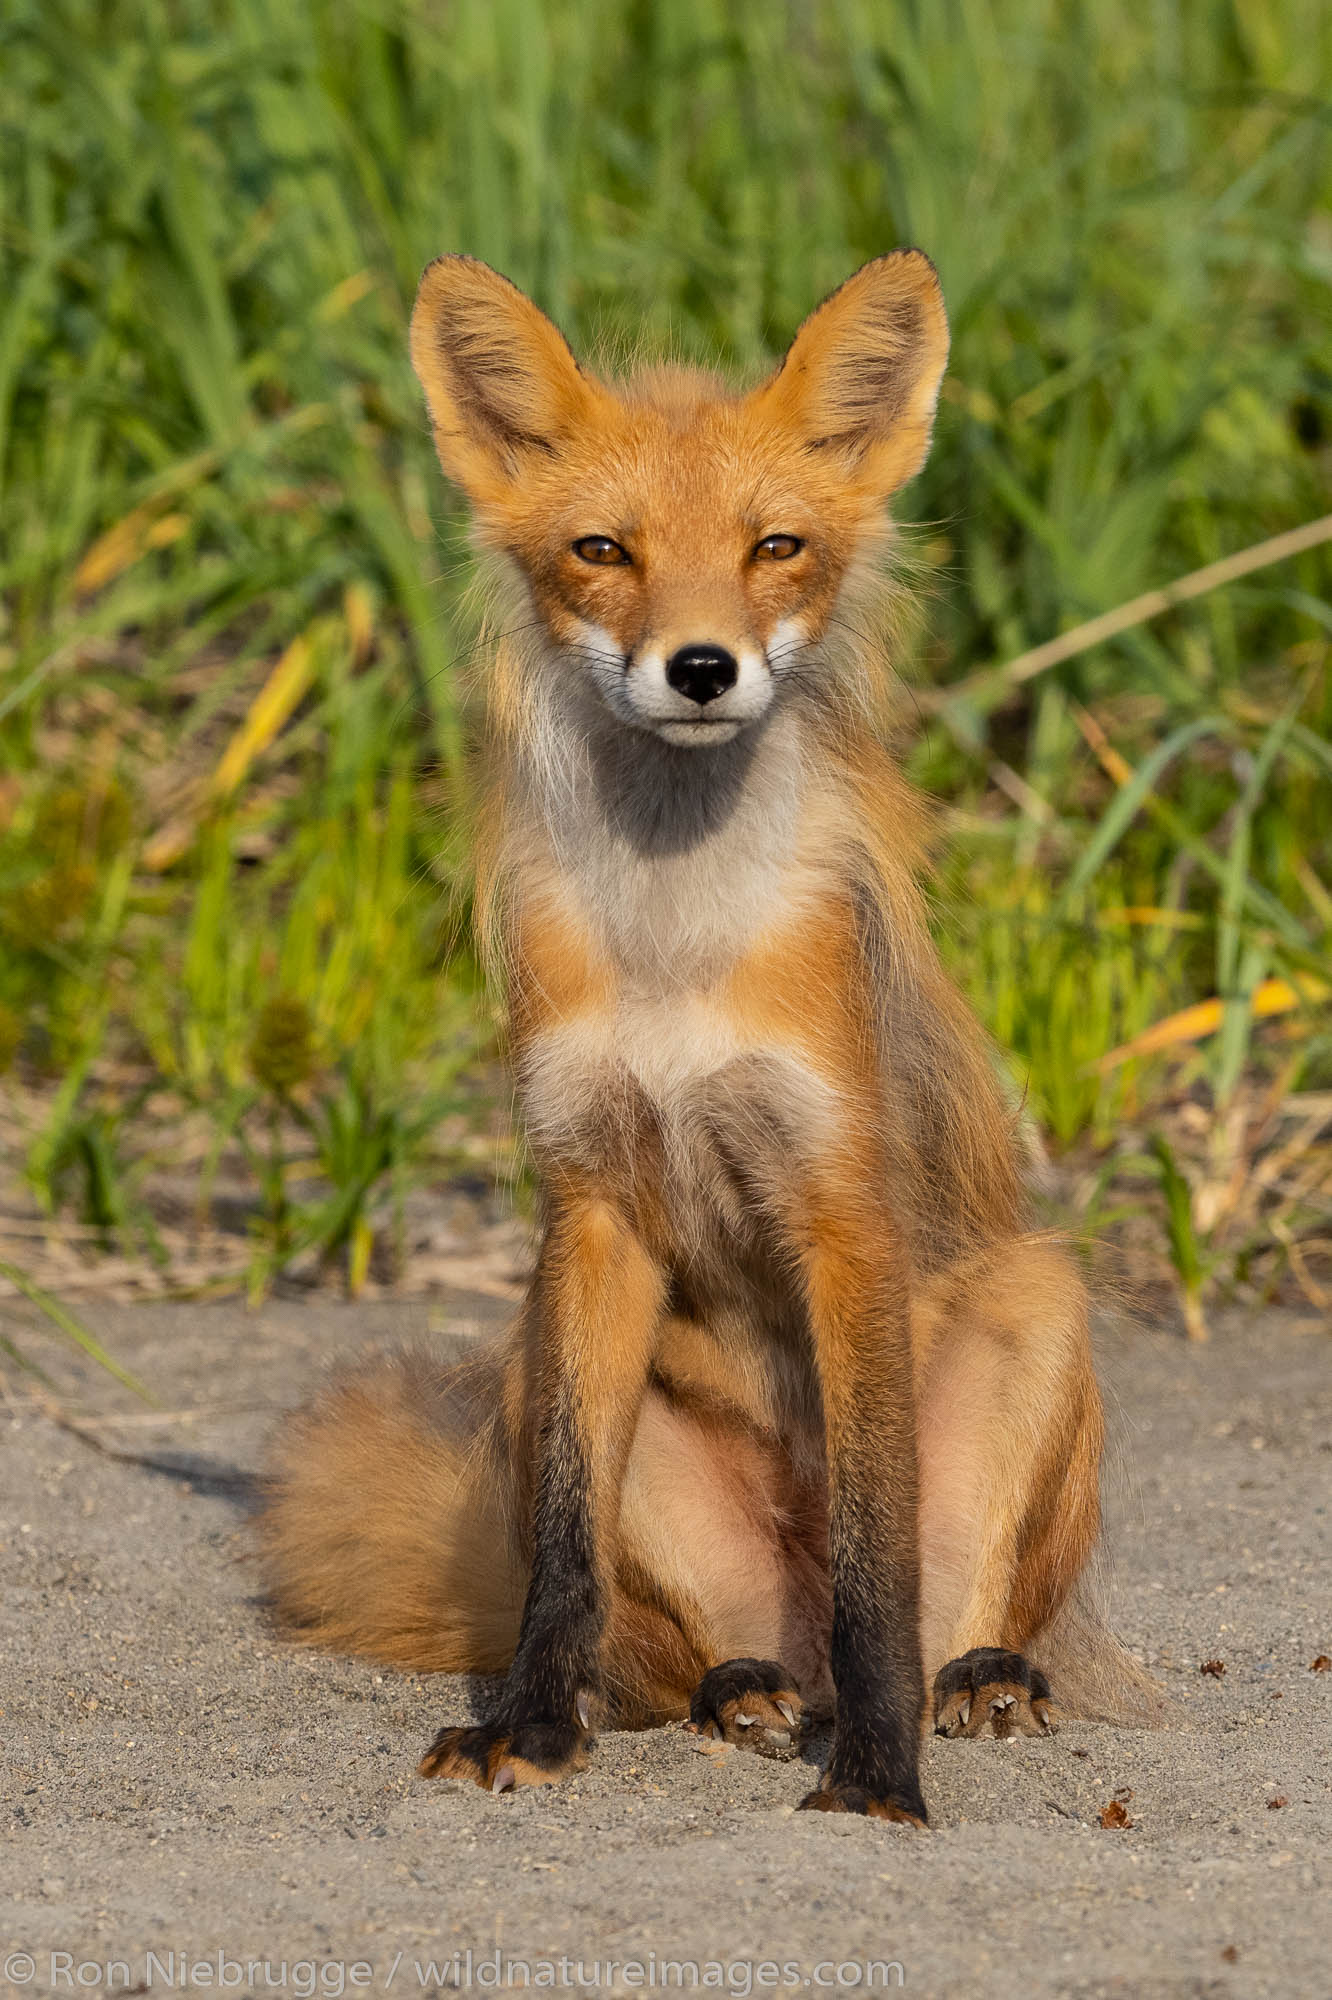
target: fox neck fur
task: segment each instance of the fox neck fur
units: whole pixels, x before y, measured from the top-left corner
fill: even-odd
[[[626,1167],[649,1129],[676,1162],[698,1149],[686,1127],[712,1123],[705,1107],[725,1101],[733,1127],[739,1098],[781,1106],[781,1141],[797,1158],[827,1143],[839,1118],[876,1118],[917,1266],[924,1272],[1012,1231],[1021,1214],[1013,1126],[987,1047],[938,963],[916,877],[924,854],[925,813],[874,730],[874,659],[840,637],[800,651],[800,669],[781,674],[769,713],[732,741],[702,751],[672,747],[615,719],[549,641],[502,640],[497,661],[491,797],[479,876],[493,963],[508,985],[515,1064],[528,1137],[546,1173],[570,1157],[595,1171]],[[674,1172],[675,1262],[703,1227],[698,1205],[720,1200],[716,1175],[684,1187]],[[819,1005],[840,980],[846,989],[829,1010]],[[857,1031],[848,1051],[845,1008]]]

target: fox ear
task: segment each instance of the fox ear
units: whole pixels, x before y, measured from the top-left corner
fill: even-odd
[[[516,286],[476,258],[449,254],[429,264],[421,280],[411,320],[411,359],[426,398],[442,470],[480,506],[499,497],[518,477],[526,461],[555,453],[561,437],[584,417],[598,390],[581,372],[568,344],[553,324]]]
[[[778,371],[754,395],[764,413],[796,429],[809,449],[845,461],[857,481],[883,500],[920,470],[928,450],[937,397],[948,354],[948,325],[935,267],[921,251],[897,250],[866,264],[818,306],[799,329]]]

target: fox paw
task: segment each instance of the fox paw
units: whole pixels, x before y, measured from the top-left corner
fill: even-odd
[[[935,1733],[947,1737],[977,1737],[988,1733],[999,1739],[1055,1733],[1055,1723],[1050,1688],[1045,1676],[1018,1653],[995,1648],[978,1647],[945,1665],[935,1677],[933,1695]]]
[[[908,1805],[887,1797],[879,1797],[864,1787],[855,1784],[831,1783],[825,1778],[824,1782],[801,1801],[797,1810],[856,1814],[923,1829],[928,1825],[923,1801],[918,1798]]]
[[[787,1671],[777,1662],[742,1657],[709,1669],[691,1698],[688,1730],[710,1741],[723,1741],[768,1757],[786,1760],[795,1756],[803,1730],[805,1709]]]
[[[470,1780],[497,1794],[519,1786],[554,1783],[587,1767],[589,1735],[577,1722],[561,1723],[494,1724],[441,1730],[421,1760],[417,1770],[422,1777]]]

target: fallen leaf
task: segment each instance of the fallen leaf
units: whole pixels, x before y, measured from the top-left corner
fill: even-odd
[[[1324,1654],[1320,1654],[1311,1663],[1309,1671],[1313,1673],[1326,1673],[1332,1670],[1332,1658]]]
[[[1098,1818],[1103,1829],[1126,1829],[1132,1827],[1134,1823],[1121,1799],[1115,1798],[1102,1808]]]
[[[1226,1670],[1224,1661],[1219,1659],[1210,1659],[1202,1662],[1199,1669],[1202,1674],[1218,1678],[1222,1677]]]
[[[1289,1802],[1288,1798],[1284,1795],[1279,1794],[1267,1800],[1267,1808],[1269,1811],[1279,1809],[1285,1807]]]
[[[370,593],[364,582],[354,581],[345,586],[343,602],[344,618],[355,664],[359,666],[364,664],[373,650],[375,634],[374,607]]]
[[[308,635],[297,635],[285,649],[252,702],[244,721],[221,757],[212,780],[214,792],[224,796],[234,791],[244,778],[255,758],[267,749],[305,695],[314,676],[315,656]]]
[[[189,517],[179,513],[159,514],[163,500],[159,499],[138,507],[98,538],[82,559],[75,573],[75,587],[82,596],[99,590],[140,559],[147,551],[168,546],[189,530]]]
[[[1103,1073],[1130,1059],[1209,1037],[1219,1029],[1225,1016],[1225,1002],[1217,996],[1192,1005],[1160,1021],[1099,1059],[1093,1067]],[[1253,1017],[1264,1018],[1320,1002],[1328,996],[1327,984],[1305,974],[1290,981],[1272,976],[1261,981],[1249,997]]]
[[[182,814],[171,818],[146,841],[140,857],[141,866],[149,873],[163,873],[175,864],[190,849],[196,830],[195,820]]]
[[[1232,1943],[1222,1948],[1220,1955],[1225,1962],[1233,1964],[1237,1962],[1240,1954],[1237,1947]]]

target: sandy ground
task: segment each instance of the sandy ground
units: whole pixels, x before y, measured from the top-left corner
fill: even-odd
[[[1,1422],[4,1834],[0,1855],[0,1991],[92,1990],[111,1960],[113,1982],[144,1990],[423,1993],[459,1986],[510,1982],[657,1991],[694,1983],[734,1993],[888,1987],[935,1995],[1332,1995],[1332,1674],[1309,1668],[1332,1644],[1332,1344],[1305,1320],[1224,1320],[1206,1350],[1142,1329],[1107,1334],[1101,1358],[1119,1435],[1111,1482],[1116,1622],[1178,1698],[1188,1726],[1150,1735],[1074,1723],[1040,1743],[929,1744],[924,1778],[935,1824],[928,1834],[792,1811],[811,1773],[735,1752],[713,1760],[678,1729],[602,1738],[591,1772],[563,1788],[501,1797],[415,1779],[414,1760],[440,1722],[467,1718],[479,1691],[288,1650],[267,1631],[246,1549],[243,1503],[214,1473],[257,1465],[275,1410],[303,1394],[330,1357],[408,1336],[472,1337],[502,1308],[462,1294],[450,1306],[102,1306],[87,1314],[110,1347],[151,1385],[167,1414],[152,1419],[22,1307],[0,1310],[6,1332],[113,1449],[160,1456],[177,1474],[98,1455],[32,1405],[12,1368]],[[1133,1824],[1103,1830],[1099,1813],[1118,1796]]]

